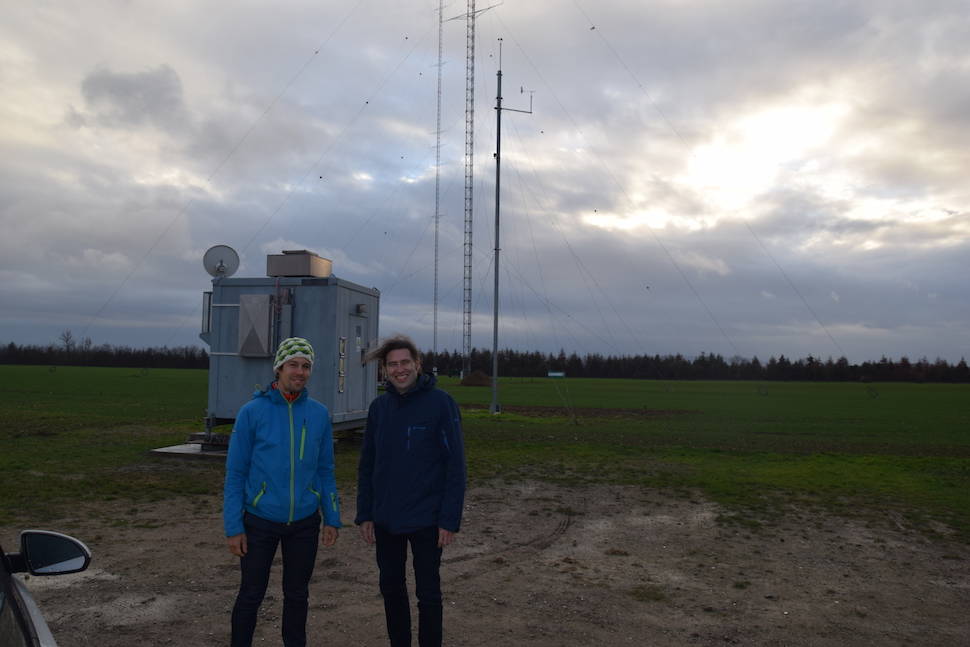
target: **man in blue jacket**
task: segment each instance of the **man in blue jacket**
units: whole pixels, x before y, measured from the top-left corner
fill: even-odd
[[[339,504],[335,480],[332,430],[327,407],[309,397],[306,388],[315,354],[311,345],[303,338],[289,338],[280,343],[274,362],[276,381],[268,388],[257,392],[238,412],[230,442],[226,468],[223,515],[229,551],[240,558],[241,583],[232,613],[232,647],[251,646],[258,612],[267,587],[271,567],[278,545],[282,544],[283,588],[282,634],[284,647],[305,647],[309,583],[316,558],[318,533],[324,546],[332,546],[336,542],[340,525]],[[320,534],[322,510],[324,527]]]
[[[388,634],[391,647],[406,647],[411,645],[411,620],[405,570],[408,544],[411,548],[418,606],[418,638],[420,647],[440,647],[442,640],[442,599],[439,574],[442,548],[450,544],[459,530],[462,514],[466,475],[460,413],[451,396],[435,387],[436,377],[421,374],[420,354],[410,338],[398,336],[387,340],[369,356],[380,361],[387,379],[385,393],[371,402],[359,464],[356,523],[365,542],[376,545],[380,590],[383,597]]]

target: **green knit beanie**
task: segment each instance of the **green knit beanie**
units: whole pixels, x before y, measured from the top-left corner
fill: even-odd
[[[306,339],[298,337],[292,337],[283,340],[279,345],[275,358],[273,369],[276,371],[288,360],[295,357],[301,357],[305,358],[312,364],[314,360],[314,351],[312,346]]]

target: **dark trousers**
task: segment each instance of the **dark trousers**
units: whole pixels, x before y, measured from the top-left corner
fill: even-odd
[[[269,521],[248,513],[244,514],[244,525],[247,538],[247,553],[240,559],[241,583],[232,613],[231,624],[232,632],[231,647],[251,647],[259,608],[264,597],[277,547],[282,545],[282,587],[283,593],[282,638],[285,647],[306,647],[306,622],[308,610],[308,587],[315,563],[321,521],[319,513],[290,524]]]
[[[407,547],[410,542],[413,564],[416,594],[418,601],[418,642],[420,647],[439,647],[442,643],[442,599],[439,574],[442,550],[438,546],[438,527],[430,527],[411,533],[394,535],[379,526],[375,526],[376,554],[380,575],[380,590],[383,597],[388,634],[391,647],[409,647],[411,643],[411,627],[410,606],[406,580]]]

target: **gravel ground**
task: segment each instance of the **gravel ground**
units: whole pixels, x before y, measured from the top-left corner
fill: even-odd
[[[546,647],[572,645],[839,645],[970,645],[970,547],[954,540],[907,531],[888,518],[874,523],[794,510],[756,531],[723,524],[719,507],[700,498],[688,500],[641,488],[604,486],[569,488],[531,482],[480,486],[469,490],[464,527],[456,544],[446,549],[442,574],[445,597],[445,645],[505,645]],[[29,578],[28,584],[46,613],[61,647],[200,646],[228,644],[229,614],[238,580],[238,567],[221,537],[220,498],[213,496],[142,506],[88,506],[55,527],[86,541],[95,557],[86,573],[52,578]],[[334,549],[321,548],[311,588],[310,645],[386,645],[373,551],[347,526]],[[257,644],[278,645],[281,602],[277,565],[257,629]],[[15,544],[17,528],[0,527],[0,539],[8,549]],[[353,492],[344,492],[344,520],[352,517]]]

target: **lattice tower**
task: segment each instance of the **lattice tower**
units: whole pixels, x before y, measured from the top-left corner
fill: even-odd
[[[462,350],[462,376],[468,376],[471,371],[472,263],[473,226],[474,106],[475,21],[476,17],[475,0],[468,0],[466,19],[466,71],[465,114],[465,174],[464,197],[464,264],[463,287],[463,327]]]

